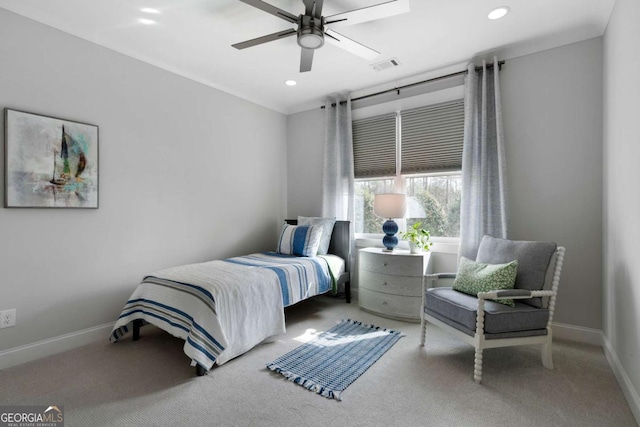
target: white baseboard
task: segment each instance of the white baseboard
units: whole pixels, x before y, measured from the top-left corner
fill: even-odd
[[[109,323],[55,337],[2,351],[0,351],[0,371],[15,366],[72,349],[101,340],[107,340],[110,333],[113,327],[114,322]]]
[[[603,346],[603,335],[601,330],[594,329],[567,324],[552,322],[553,338],[563,339],[599,346]]]
[[[599,346],[603,347],[606,358],[622,390],[637,423],[640,425],[640,396],[632,383],[607,337],[599,330],[558,323],[552,323],[554,338],[560,338]]]
[[[640,397],[633,384],[627,374],[609,340],[606,336],[603,336],[603,346],[605,355],[610,365],[628,403],[637,423],[640,425]]]

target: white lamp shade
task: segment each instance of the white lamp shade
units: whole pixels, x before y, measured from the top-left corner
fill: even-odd
[[[374,214],[379,217],[384,218],[403,218],[406,212],[407,206],[406,196],[403,194],[394,194],[389,193],[385,194],[376,194],[374,198]]]

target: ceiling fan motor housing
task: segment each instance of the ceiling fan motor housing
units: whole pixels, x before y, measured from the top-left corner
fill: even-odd
[[[297,40],[298,45],[303,48],[312,49],[316,49],[322,47],[324,44],[324,23],[322,18],[315,18],[314,16],[304,15],[300,15],[299,20]]]

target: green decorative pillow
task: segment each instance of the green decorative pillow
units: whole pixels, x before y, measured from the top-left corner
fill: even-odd
[[[468,294],[475,296],[480,292],[486,292],[496,290],[505,290],[514,288],[517,273],[518,261],[515,260],[505,264],[488,264],[472,261],[464,257],[461,257],[456,278],[453,284],[453,289]],[[514,307],[515,305],[514,301],[510,299],[502,299],[494,301]]]

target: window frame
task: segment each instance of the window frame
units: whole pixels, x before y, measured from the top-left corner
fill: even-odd
[[[406,193],[406,178],[461,175],[463,170],[457,170],[402,174],[401,170],[402,164],[402,110],[395,111],[396,124],[395,149],[396,153],[395,160],[395,175],[371,176],[354,179],[355,183],[382,180],[393,180],[393,192],[404,194]],[[429,239],[434,243],[434,249],[444,249],[438,251],[448,252],[457,251],[460,239],[459,237],[441,236],[433,236]],[[382,232],[378,233],[356,233],[354,235],[359,247],[361,242],[370,246],[372,244],[380,245],[380,241],[384,235]],[[400,231],[406,231],[406,219],[396,219]],[[399,244],[400,248],[408,247],[405,241],[401,240]],[[437,104],[443,101],[425,104],[425,106]],[[454,247],[454,249],[448,248],[443,247],[448,246]],[[454,101],[461,98],[448,100]]]
[[[462,170],[458,171],[413,174],[404,175],[397,173],[395,177],[387,176],[377,177],[355,178],[355,182],[362,182],[378,180],[393,180],[394,191],[405,194],[405,179],[413,177],[447,176],[456,175],[462,175]],[[365,243],[370,243],[365,246],[382,246],[381,241],[385,233],[356,233],[353,235],[356,239],[358,248]],[[457,245],[459,245],[460,237],[440,236],[431,236],[430,239],[434,244],[433,251],[443,245],[456,245],[455,251],[457,254]],[[403,218],[395,220],[398,225],[399,232],[406,231],[406,219]],[[400,239],[399,247],[406,249],[409,247],[404,240]],[[439,250],[438,252],[454,253],[448,250]]]

